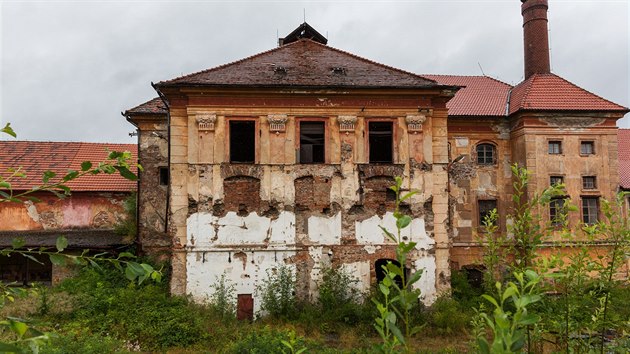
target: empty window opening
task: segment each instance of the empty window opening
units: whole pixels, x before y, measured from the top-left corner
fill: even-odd
[[[164,186],[168,185],[169,181],[169,171],[167,167],[160,167],[158,168],[159,178],[159,185]]]
[[[468,282],[472,288],[478,290],[483,289],[484,279],[484,275],[486,271],[484,266],[476,265],[470,265],[462,267],[462,271],[465,272],[466,277]]]
[[[368,128],[369,130],[369,163],[393,163],[393,124],[390,122],[369,122]]]
[[[230,162],[237,163],[254,163],[255,159],[255,121],[243,121],[233,120],[229,122],[230,136]]]
[[[598,219],[598,197],[582,197],[582,220],[585,224],[589,224],[589,225],[597,223]]]
[[[9,283],[16,282],[17,284],[26,286],[35,282],[43,284],[50,285],[52,281],[52,265],[48,256],[33,255],[41,264],[17,254],[10,257],[6,256],[0,256],[0,280],[5,283]]]
[[[549,204],[549,211],[551,224],[556,226],[558,225],[562,225],[566,219],[565,206],[565,200],[562,198],[552,198]]]
[[[483,226],[486,220],[491,214],[493,210],[497,209],[497,201],[495,200],[479,200],[478,202],[479,220],[479,226]]]
[[[391,262],[393,264],[400,267],[400,263],[398,261],[391,259],[378,259],[375,263],[375,270],[377,283],[379,283],[385,278],[386,272],[383,268],[387,266],[387,264]],[[395,276],[394,280],[399,287],[402,287],[402,280],[399,276]],[[409,273],[407,267],[403,267],[403,272],[407,278]]]
[[[597,188],[596,183],[596,177],[594,176],[583,176],[582,179],[582,185],[583,189],[595,189]]]
[[[325,126],[324,122],[316,122],[302,121],[300,124],[300,140],[299,163],[325,163]]]
[[[580,145],[580,154],[583,155],[590,155],[594,154],[594,142],[592,141],[582,141]]]
[[[551,154],[562,154],[562,145],[561,141],[549,141],[548,144],[548,153]]]
[[[564,183],[564,179],[563,176],[550,176],[550,186],[554,186],[559,185]]]
[[[477,145],[476,149],[477,155],[477,163],[483,165],[490,165],[495,164],[495,145],[484,143],[486,144],[481,144]]]
[[[395,202],[396,198],[396,192],[390,188],[387,188],[386,191],[386,201],[391,201]]]

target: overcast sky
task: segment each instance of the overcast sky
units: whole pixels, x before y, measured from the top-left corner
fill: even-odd
[[[148,1],[0,1],[0,123],[11,122],[21,140],[117,142],[130,143],[137,141],[127,135],[134,129],[119,113],[157,96],[150,83],[213,67],[273,48],[277,45],[277,35],[283,37],[303,22],[304,11],[308,23],[330,39],[328,45],[389,65],[417,73],[479,75],[483,73],[511,84],[517,84],[523,77],[522,21],[519,0],[474,1],[470,0],[360,1],[190,1],[186,2]],[[552,71],[585,89],[625,106],[629,106],[629,0],[550,0],[549,19]],[[630,117],[626,116],[618,125],[630,128]]]

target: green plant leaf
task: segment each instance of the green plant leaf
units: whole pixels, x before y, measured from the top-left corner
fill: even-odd
[[[59,236],[56,240],[56,248],[58,252],[61,252],[65,250],[68,245],[68,241],[66,237],[62,236]]]
[[[137,257],[133,254],[129,252],[122,252],[118,255],[118,259],[127,258],[133,259]]]
[[[16,138],[17,136],[13,129],[10,127],[10,123],[7,123],[4,127],[0,129],[0,132],[4,133],[13,137]]]
[[[81,171],[85,172],[89,170],[92,166],[92,163],[89,161],[85,161],[81,163]]]
[[[28,326],[23,322],[14,320],[10,319],[12,320],[9,320],[10,328],[13,332],[17,334],[20,339],[21,339],[28,329]]]
[[[398,229],[403,229],[407,227],[411,222],[412,220],[410,216],[408,215],[404,215],[402,216],[396,220],[396,225]]]
[[[33,256],[29,254],[25,253],[21,253],[23,256],[39,264],[43,265],[44,264]]]
[[[127,168],[128,167],[122,166],[114,166],[115,169],[119,172],[121,176],[127,179],[132,181],[136,181],[138,179],[137,175],[136,175]]]
[[[14,345],[2,342],[0,342],[0,353],[22,353],[22,349]]]
[[[24,238],[20,237],[16,238],[14,238],[11,243],[13,248],[16,249],[21,248],[25,245],[25,241]]]
[[[53,265],[61,266],[65,266],[66,264],[66,256],[61,254],[50,254],[49,257],[50,260]]]
[[[69,170],[68,173],[61,179],[65,182],[75,179],[79,176],[79,171]]]
[[[42,178],[43,183],[48,183],[50,179],[55,177],[56,175],[56,173],[52,171],[48,170],[44,172]]]

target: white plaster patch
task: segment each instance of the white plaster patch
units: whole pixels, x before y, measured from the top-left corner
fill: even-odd
[[[196,302],[207,302],[214,291],[213,287],[224,272],[229,283],[235,285],[235,291],[233,295],[233,303],[236,303],[237,294],[252,294],[254,301],[254,314],[260,313],[261,295],[256,290],[256,284],[265,284],[267,277],[267,271],[278,267],[285,259],[295,255],[295,251],[266,251],[244,252],[247,258],[243,264],[242,259],[233,257],[239,252],[217,251],[215,252],[188,252],[187,257],[187,276],[186,293],[190,294]],[[295,266],[287,265],[292,268],[295,275]]]
[[[376,215],[362,221],[355,222],[355,231],[358,244],[371,245],[377,244],[392,243],[386,236],[383,231],[379,226],[383,227],[396,236],[396,220],[391,212],[387,212],[382,218]],[[412,241],[417,243],[416,248],[421,249],[430,249],[436,243],[433,239],[429,237],[426,231],[424,219],[419,218],[415,218],[408,227],[401,230],[401,237],[406,241]]]
[[[423,270],[420,280],[413,285],[413,288],[422,290],[420,298],[425,305],[431,305],[435,300],[437,296],[436,281],[436,261],[434,255],[426,255],[420,257],[413,263],[415,270]]]
[[[370,262],[364,261],[360,262],[348,263],[342,264],[341,268],[349,274],[350,274],[359,281],[351,285],[361,294],[367,294],[370,290],[371,279],[370,278],[371,273],[370,268]]]
[[[365,244],[364,249],[368,254],[374,254],[375,252],[381,248],[381,246],[367,245],[366,246]]]
[[[332,217],[309,216],[308,220],[308,232],[309,240],[313,243],[332,245],[336,245],[340,244],[341,234],[341,212]]]
[[[32,220],[38,223],[40,221],[39,214],[36,207],[32,201],[25,201],[24,203],[26,207],[27,211],[27,213]]]
[[[469,139],[466,137],[455,137],[456,147],[467,147],[469,144]]]
[[[206,248],[221,245],[253,245],[268,244],[272,246],[295,244],[295,214],[284,211],[275,219],[251,213],[246,216],[239,216],[234,212],[229,212],[223,217],[217,217],[208,213],[195,213],[188,217],[187,224],[187,245],[191,247]]]

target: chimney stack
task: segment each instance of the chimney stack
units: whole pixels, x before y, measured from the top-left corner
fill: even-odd
[[[548,4],[548,0],[521,0],[522,4],[521,8],[523,19],[524,45],[524,63],[525,79],[527,79],[532,75],[538,73],[550,73],[550,66],[548,36],[548,22],[547,18]]]

